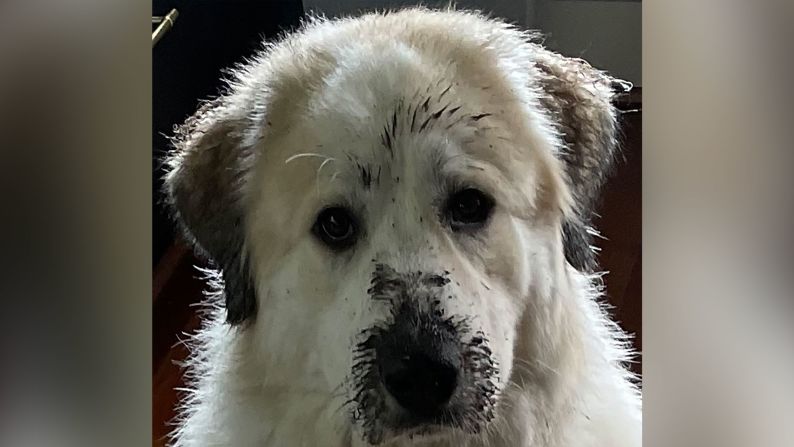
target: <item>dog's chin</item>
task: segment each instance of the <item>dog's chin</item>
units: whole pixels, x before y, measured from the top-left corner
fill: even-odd
[[[414,427],[402,429],[385,438],[380,445],[386,447],[393,446],[433,444],[443,440],[448,439],[453,435],[456,429],[448,426],[433,424],[422,424]]]
[[[476,436],[485,426],[480,424],[462,426],[460,422],[450,418],[450,415],[438,416],[435,420],[419,422],[415,420],[411,421],[403,420],[395,426],[384,429],[375,445],[387,447],[435,445],[442,441],[447,441],[453,438],[458,439],[464,439],[471,436]]]
[[[389,447],[436,445],[455,439],[462,441],[471,437],[475,437],[485,430],[491,422],[495,415],[492,409],[482,412],[477,412],[477,407],[469,405],[465,406],[458,405],[428,414],[411,414],[401,408],[386,394],[383,410],[378,416],[364,424],[370,428],[364,430],[367,445]]]

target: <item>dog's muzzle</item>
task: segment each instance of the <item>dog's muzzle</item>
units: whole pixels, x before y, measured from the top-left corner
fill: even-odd
[[[375,351],[375,358],[382,384],[391,398],[417,422],[425,422],[438,421],[449,408],[450,401],[456,393],[462,372],[462,348],[456,334],[447,328],[429,321],[423,322],[421,316],[401,315],[384,334]]]
[[[493,418],[498,370],[484,334],[470,327],[471,316],[447,315],[443,300],[453,298],[454,292],[445,289],[449,282],[448,273],[398,272],[384,264],[377,264],[368,293],[374,301],[387,304],[390,316],[361,331],[353,354],[354,360],[351,377],[351,392],[352,416],[361,426],[367,440],[374,445],[389,437],[417,433],[425,434],[444,429],[456,429],[475,434]]]

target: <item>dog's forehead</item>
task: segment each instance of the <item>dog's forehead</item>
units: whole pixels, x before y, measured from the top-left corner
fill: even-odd
[[[506,132],[499,132],[498,112],[486,102],[473,99],[469,88],[465,86],[450,73],[427,73],[408,64],[392,64],[381,67],[367,66],[344,70],[328,78],[323,88],[312,95],[305,120],[314,140],[312,150],[334,161],[335,168],[360,173],[365,187],[369,185],[369,177],[377,178],[388,170],[396,176],[422,170],[430,174],[439,174],[443,168],[469,168],[473,163],[449,163],[453,158],[460,162],[478,160],[485,163],[498,163],[499,152],[491,150],[507,141]]]
[[[419,135],[426,130],[430,130],[435,122],[444,122],[447,126],[452,118],[463,118],[466,114],[477,115],[485,113],[484,108],[491,108],[482,98],[475,98],[477,88],[472,88],[450,62],[429,61],[416,50],[398,42],[372,47],[365,44],[354,45],[338,50],[337,58],[345,61],[324,76],[320,87],[310,93],[307,110],[312,124],[321,135],[339,135],[359,140],[395,136]],[[380,141],[387,147],[391,140]]]
[[[444,80],[455,82],[455,75],[434,64],[423,60],[419,53],[403,44],[397,42],[384,46],[374,47],[364,44],[350,44],[337,50],[336,59],[345,60],[323,78],[322,87],[314,91],[309,102],[309,112],[321,115],[333,112],[331,116],[352,118],[351,124],[358,122],[384,118],[390,105],[399,98],[411,98],[422,92],[432,95],[431,86]]]
[[[291,190],[300,195],[310,197],[314,207],[336,202],[354,205],[367,203],[371,199],[389,201],[395,188],[437,198],[454,187],[480,186],[490,193],[517,203],[523,200],[509,185],[524,181],[533,162],[524,148],[532,148],[517,122],[521,120],[521,101],[499,82],[474,81],[469,72],[462,71],[449,61],[429,61],[414,50],[397,44],[380,51],[352,49],[347,55],[337,55],[334,68],[321,74],[307,91],[298,112],[280,126],[282,138],[274,155],[271,174],[295,186]],[[389,198],[370,195],[379,191],[390,193]],[[367,198],[355,199],[365,193]]]

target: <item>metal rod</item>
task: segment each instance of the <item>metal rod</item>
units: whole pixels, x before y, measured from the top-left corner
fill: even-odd
[[[167,15],[163,17],[161,22],[152,34],[152,46],[154,47],[166,32],[172,28],[179,14],[176,9],[172,9]],[[155,23],[153,18],[153,23]]]

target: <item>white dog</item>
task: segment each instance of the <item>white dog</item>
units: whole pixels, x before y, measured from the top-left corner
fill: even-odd
[[[410,9],[333,21],[314,20],[237,69],[226,93],[203,106],[177,133],[166,186],[177,219],[198,249],[218,265],[216,301],[188,363],[191,386],[172,440],[175,446],[516,446],[603,447],[638,446],[641,442],[641,399],[624,364],[629,353],[622,331],[601,310],[586,229],[594,198],[611,163],[616,137],[615,112],[610,104],[615,81],[585,63],[551,53],[511,26],[473,13]]]

